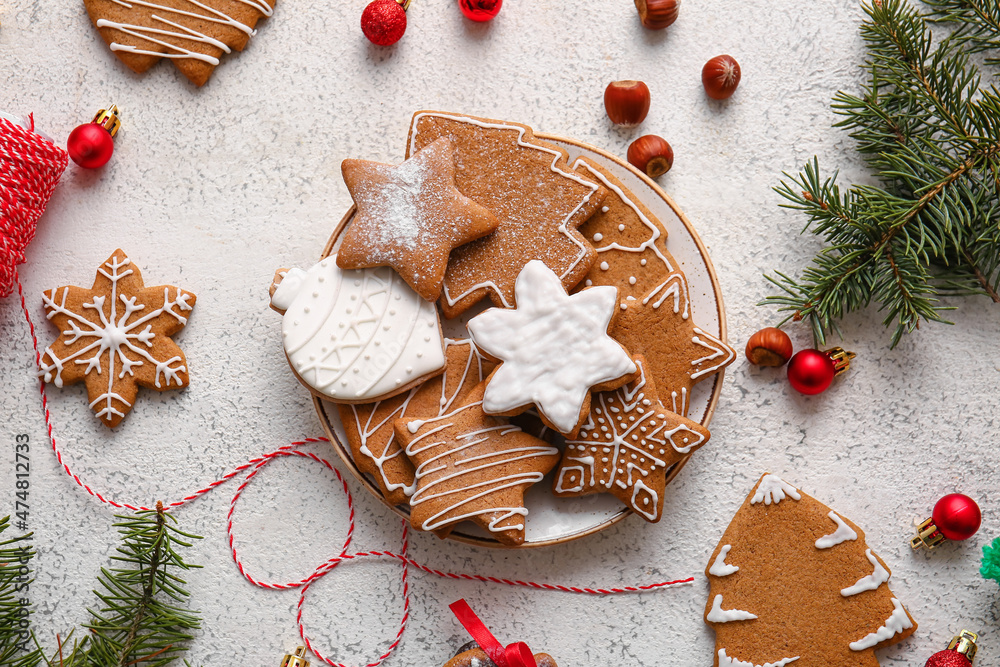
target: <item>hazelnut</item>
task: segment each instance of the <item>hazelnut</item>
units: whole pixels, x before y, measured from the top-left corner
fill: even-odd
[[[783,366],[793,355],[793,346],[789,336],[778,328],[769,327],[756,332],[748,341],[745,353],[747,358],[751,363],[761,366]]]
[[[678,15],[680,0],[634,0],[642,25],[649,29],[662,29],[668,27],[676,21]]]
[[[628,127],[636,126],[644,120],[649,110],[650,104],[650,91],[644,82],[632,80],[610,82],[605,91],[604,96],[605,109],[609,118],[616,124]]]
[[[734,93],[740,82],[741,70],[737,61],[729,55],[721,55],[713,58],[706,63],[702,72],[702,82],[708,96],[716,100],[723,100],[728,98]]]
[[[657,135],[644,135],[632,142],[627,151],[627,158],[629,163],[652,178],[656,178],[670,170],[674,157],[673,151],[669,143]]]

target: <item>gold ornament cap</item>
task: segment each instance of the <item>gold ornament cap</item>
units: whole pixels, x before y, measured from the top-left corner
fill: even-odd
[[[954,651],[964,656],[972,663],[976,655],[978,647],[977,648],[978,634],[964,629],[959,634],[952,639],[948,646],[948,650]]]
[[[298,646],[294,654],[286,654],[279,667],[309,667],[310,662],[305,659],[305,654],[306,650],[304,646]]]
[[[931,517],[923,521],[917,528],[917,535],[911,539],[910,544],[914,550],[925,548],[929,551],[936,548],[946,540],[945,536],[941,533]]]
[[[101,109],[95,116],[92,122],[99,125],[109,132],[113,139],[121,127],[121,121],[119,115],[119,110],[116,105],[112,105],[107,109]]]
[[[857,355],[853,352],[847,351],[838,346],[823,351],[830,357],[834,364],[835,372],[835,377],[839,376],[850,369],[851,362]]]

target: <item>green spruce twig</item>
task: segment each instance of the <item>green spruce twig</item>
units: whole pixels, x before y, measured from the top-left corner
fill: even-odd
[[[25,626],[22,622],[30,612],[30,606],[25,604],[27,597],[25,591],[30,587],[30,562],[36,553],[30,544],[31,534],[6,539],[2,535],[10,526],[8,517],[2,517],[0,521],[0,665],[7,667],[34,667],[42,662],[43,653],[38,649],[25,652],[23,649],[27,644],[22,633]]]
[[[824,179],[815,157],[797,176],[788,175],[775,190],[788,201],[782,206],[804,212],[808,220],[805,228],[822,237],[826,245],[798,279],[781,272],[766,277],[782,291],[764,300],[789,314],[786,319],[808,320],[819,345],[846,314],[876,304],[884,314],[884,326],[892,328],[891,346],[924,321],[946,322],[943,295],[980,294],[1000,302],[1000,90],[981,86],[981,74],[968,58],[974,47],[972,30],[961,29],[935,43],[927,19],[903,0],[875,0],[862,8],[869,16],[860,29],[869,53],[864,68],[869,77],[859,96],[841,92],[834,97],[833,110],[844,118],[835,125],[848,129],[869,166],[876,172],[880,185],[839,189],[836,173]],[[954,15],[972,25],[985,19],[971,12]],[[976,0],[940,0],[940,4],[975,4]]]
[[[987,579],[993,579],[1000,585],[1000,537],[993,540],[992,544],[983,547],[983,557],[980,571],[982,576]]]

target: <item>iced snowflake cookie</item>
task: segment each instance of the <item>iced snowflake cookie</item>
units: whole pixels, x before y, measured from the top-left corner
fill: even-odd
[[[516,415],[535,405],[545,424],[572,437],[589,411],[592,391],[613,390],[631,379],[638,369],[624,348],[607,335],[617,302],[617,290],[613,287],[596,287],[568,296],[558,276],[541,261],[531,260],[518,276],[515,288],[516,307],[512,309],[491,308],[471,319],[467,326],[479,350],[502,362],[489,378],[483,402],[483,410],[490,414]]]
[[[612,330],[612,336],[634,354],[642,354],[647,358],[649,374],[658,388],[663,406],[682,416],[687,415],[692,385],[714,376],[735,360],[735,351],[726,344],[697,326],[691,310],[687,280],[666,248],[667,233],[661,222],[617,178],[588,158],[578,158],[572,165],[578,173],[601,184],[609,192],[601,209],[579,229],[595,247],[599,256],[580,286],[611,285],[618,287],[621,315]]]
[[[367,403],[400,394],[443,371],[445,366],[444,346],[435,305],[421,298],[390,267],[345,271],[338,267],[335,255],[325,258],[308,270],[280,268],[271,287],[271,307],[282,314],[282,340],[286,357],[297,378],[315,394],[336,402]]]
[[[576,438],[567,439],[552,491],[558,496],[579,496],[602,492],[613,494],[647,521],[655,522],[661,519],[667,472],[672,466],[709,440],[709,431],[701,425],[664,409],[660,403],[654,383],[645,373],[646,362],[641,356],[634,359],[639,371],[638,378],[616,390],[593,394],[589,413]]]
[[[138,385],[161,391],[188,386],[189,381],[187,365],[183,352],[170,338],[184,327],[196,301],[194,294],[172,286],[145,287],[139,269],[119,248],[99,268],[91,289],[71,286],[55,288],[42,294],[46,316],[61,332],[58,338],[41,356],[39,375],[46,381],[60,387],[82,381],[86,384],[90,406],[102,423],[110,427],[117,426],[134,405]]]
[[[873,651],[901,641],[916,631],[917,624],[887,586],[891,574],[885,563],[867,547],[862,529],[773,474],[765,474],[747,497],[712,554],[706,571],[711,587],[704,620],[716,631],[716,667],[774,666],[815,667],[879,667]]]
[[[223,54],[244,50],[254,32],[259,19],[272,15],[275,0],[84,0],[84,5],[93,23],[111,50],[124,64],[137,73],[143,73],[163,58],[171,60],[184,76],[200,87],[208,80]]]
[[[440,295],[450,254],[454,248],[487,235],[500,223],[493,214],[458,191],[455,185],[455,168],[452,141],[443,137],[424,148],[401,165],[395,166],[360,160],[344,160],[342,167],[345,182],[358,208],[345,232],[337,256],[337,264],[343,269],[355,269],[390,266],[424,299],[435,302]]]
[[[461,192],[489,210],[499,219],[499,227],[488,236],[459,247],[452,252],[447,268],[440,304],[445,317],[454,318],[488,295],[496,306],[512,307],[515,281],[522,268],[531,260],[540,260],[557,274],[566,290],[571,289],[581,281],[595,260],[596,252],[576,229],[600,208],[606,192],[600,185],[577,174],[568,166],[566,151],[535,138],[528,126],[449,113],[421,111],[414,114],[410,130],[406,156],[412,155],[445,136],[453,142],[456,168],[454,181]]]
[[[499,542],[513,547],[524,542],[527,511],[522,498],[527,487],[539,482],[558,463],[559,451],[547,443],[525,433],[507,419],[486,414],[483,410],[484,385],[480,384],[447,413],[423,418],[404,418],[395,420],[394,428],[407,456],[414,465],[416,490],[410,498],[410,521],[415,528],[427,531],[439,531],[466,520],[473,521],[492,533]]]
[[[446,367],[444,373],[423,383],[403,394],[372,403],[338,405],[339,414],[355,461],[361,471],[370,474],[375,478],[388,502],[394,505],[407,504],[415,489],[414,467],[404,454],[394,433],[393,420],[413,415],[439,415],[448,412],[458,399],[462,398],[485,378],[496,365],[483,359],[469,339],[459,340],[445,338]]]

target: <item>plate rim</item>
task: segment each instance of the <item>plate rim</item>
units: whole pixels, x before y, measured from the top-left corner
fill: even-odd
[[[655,192],[677,216],[695,244],[707,270],[714,294],[719,325],[720,339],[728,344],[728,333],[725,306],[718,277],[705,245],[689,219],[669,195],[656,182],[624,160],[610,152],[580,141],[553,134],[537,132],[533,135],[540,140],[567,144],[596,154],[631,172]],[[561,537],[525,542],[520,545],[505,545],[495,540],[454,530],[446,538],[474,546],[512,550],[538,548],[571,542],[609,528],[635,512],[624,505],[618,513],[593,526]],[[340,438],[333,427],[326,409],[327,404],[334,405],[313,394],[313,404],[330,444],[355,478],[384,505],[404,520],[409,521],[411,514],[398,506],[390,505],[375,482],[357,468],[349,448]],[[708,428],[718,404],[726,370],[724,367],[715,377],[707,408],[701,423]],[[357,209],[353,203],[335,227],[324,247],[320,259],[328,257],[347,224]],[[667,476],[666,483],[670,483],[691,459],[693,451],[675,464]]]

